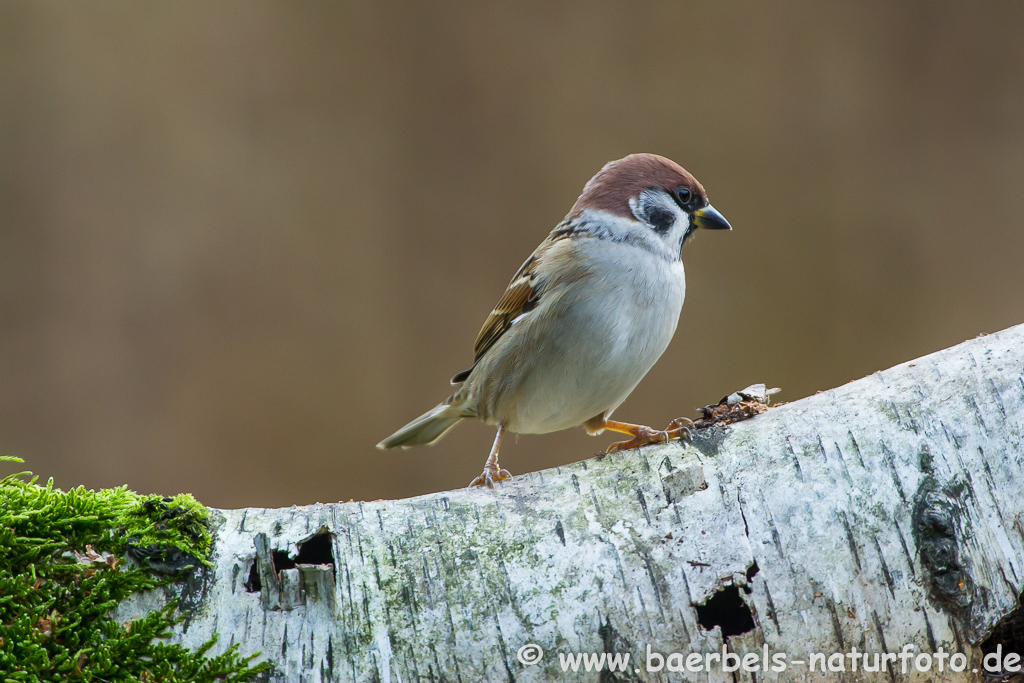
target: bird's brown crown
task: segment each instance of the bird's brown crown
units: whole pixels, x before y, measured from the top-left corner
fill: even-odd
[[[618,160],[607,163],[586,185],[569,213],[569,217],[577,217],[585,209],[600,209],[625,218],[634,218],[628,200],[639,196],[642,191],[652,188],[662,189],[670,192],[679,187],[686,187],[703,199],[707,197],[704,189],[692,175],[676,163],[664,157],[653,154],[642,153],[630,155]]]

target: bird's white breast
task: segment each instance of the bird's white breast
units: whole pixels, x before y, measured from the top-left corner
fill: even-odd
[[[582,239],[578,256],[587,262],[587,277],[560,285],[546,294],[538,306],[508,331],[482,369],[490,375],[479,386],[478,413],[487,422],[504,425],[518,433],[545,433],[576,426],[603,412],[608,415],[623,402],[666,349],[676,329],[685,293],[684,269],[680,260],[669,261],[635,245],[601,239]]]

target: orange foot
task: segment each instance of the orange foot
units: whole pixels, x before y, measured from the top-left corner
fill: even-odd
[[[643,446],[665,442],[672,439],[681,438],[689,439],[692,435],[692,428],[693,422],[686,418],[675,418],[665,430],[656,430],[650,427],[610,421],[605,421],[604,427],[610,430],[633,435],[632,439],[611,444],[606,451],[606,455]]]
[[[672,420],[666,429],[671,434],[670,438],[684,438],[688,440],[692,437],[692,433],[694,426],[694,421],[684,417],[680,417]]]
[[[495,483],[511,479],[512,475],[506,470],[500,468],[496,462],[492,464],[488,462],[481,475],[477,476],[469,485],[470,488],[476,486],[484,486],[493,489]]]

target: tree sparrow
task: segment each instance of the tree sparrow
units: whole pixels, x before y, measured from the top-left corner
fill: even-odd
[[[666,349],[676,329],[684,299],[685,283],[681,249],[697,228],[732,229],[723,216],[709,204],[705,190],[692,175],[669,159],[651,154],[635,154],[607,164],[587,184],[565,219],[553,230],[516,273],[476,337],[474,366],[452,377],[451,384],[460,386],[449,398],[378,444],[379,449],[433,444],[464,418],[476,418],[497,428],[497,434],[482,474],[469,485],[489,485],[512,477],[498,465],[499,446],[506,430],[518,433],[542,434],[581,425],[593,436],[607,429],[630,435],[632,439],[612,444],[607,453],[689,435],[690,420],[676,419],[664,430],[610,420],[613,411],[625,400]]]

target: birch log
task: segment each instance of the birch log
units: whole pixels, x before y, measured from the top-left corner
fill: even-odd
[[[214,565],[177,589],[186,618],[172,638],[196,646],[219,632],[221,649],[233,643],[274,663],[273,681],[477,682],[482,681],[982,681],[984,652],[1024,651],[1024,476],[1024,325],[968,342],[728,426],[703,429],[690,442],[659,445],[519,476],[495,490],[456,490],[403,500],[215,511]],[[626,670],[594,670],[596,659],[573,660],[578,653],[629,653]],[[854,652],[911,653],[910,660],[881,660],[886,672],[866,672]],[[915,656],[939,652],[964,654],[965,672],[951,672],[949,659],[930,658],[931,672],[916,671]],[[710,653],[721,655],[724,645],[758,670],[726,672]],[[168,595],[151,595],[119,607],[121,620],[136,616]],[[713,671],[687,671],[692,652]],[[780,652],[787,669],[772,671]]]

